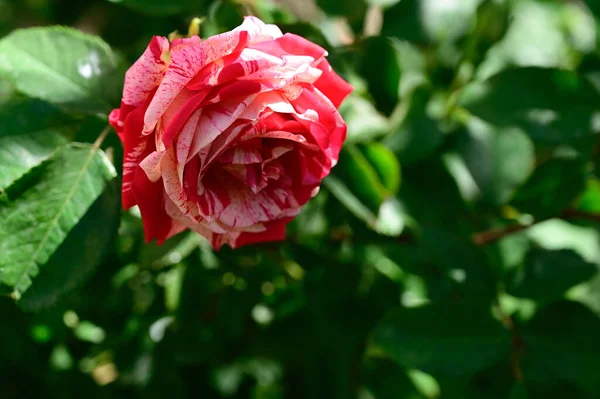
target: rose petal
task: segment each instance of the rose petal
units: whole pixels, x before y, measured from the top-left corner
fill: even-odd
[[[184,125],[190,118],[193,113],[198,110],[200,105],[205,99],[210,89],[205,89],[198,92],[184,89],[167,110],[163,116],[162,120],[165,121],[166,129],[162,139],[165,146],[170,146],[176,135],[181,132]],[[173,115],[168,115],[170,109],[173,109]],[[178,99],[182,102],[177,105]]]
[[[205,237],[217,251],[222,245],[226,243],[230,244],[236,240],[240,233],[220,234],[216,233],[211,230],[202,222],[193,221],[181,212],[179,208],[168,198],[165,201],[165,210],[167,215],[174,220],[188,228]]]
[[[123,209],[128,209],[136,204],[135,198],[132,191],[132,184],[140,162],[149,153],[154,150],[151,140],[142,134],[143,118],[145,107],[142,105],[129,114],[125,121],[123,129],[123,144],[124,150],[123,163],[122,199]]]
[[[162,173],[163,184],[166,194],[174,203],[178,207],[182,213],[188,215],[190,212],[187,202],[187,198],[182,185],[182,179],[179,175],[178,165],[176,159],[173,148],[171,146],[164,154],[161,160],[160,168]]]
[[[228,188],[229,197],[231,202],[217,218],[224,225],[231,227],[237,227],[241,228],[277,219],[283,209],[287,207],[286,201],[291,194],[287,189],[275,188],[261,191],[257,194],[237,183],[236,185]]]
[[[151,182],[157,182],[162,176],[161,168],[160,164],[164,154],[164,152],[154,151],[146,157],[141,161],[140,166],[144,171]]]
[[[192,141],[190,150],[188,154],[188,160],[199,152],[203,148],[207,146],[212,142],[231,125],[243,113],[255,97],[251,96],[242,101],[236,100],[205,108],[202,114]]]
[[[176,146],[177,150],[177,159],[178,163],[182,164],[186,163],[188,159],[188,155],[192,144],[192,141],[197,130],[199,121],[202,114],[202,109],[200,108],[196,110],[186,122],[178,137]]]
[[[280,241],[284,239],[285,237],[286,224],[290,222],[292,218],[285,218],[266,224],[264,232],[255,233],[249,232],[245,232],[239,235],[230,245],[234,248],[238,248],[242,246],[261,242]]]
[[[147,243],[154,239],[160,244],[172,236],[182,231],[186,227],[176,222],[167,215],[164,204],[164,189],[160,183],[152,183],[143,171],[139,170],[135,177],[133,184],[133,191],[142,216],[145,234],[145,239]]]
[[[216,219],[216,215],[220,214],[224,209],[228,207],[231,201],[229,193],[222,183],[222,176],[226,176],[221,170],[219,175],[210,173],[202,178],[198,175],[196,188],[198,196],[197,202],[200,214],[206,219],[212,222]]]
[[[211,37],[202,42],[197,36],[189,39],[182,45],[176,46],[171,52],[171,63],[146,113],[144,121],[144,131],[147,135],[154,129],[158,120],[177,95],[191,80],[200,70],[210,63],[234,52],[240,51],[249,43],[257,43],[267,40],[272,40],[281,36],[281,32],[275,25],[267,25],[255,17],[246,17],[241,25],[232,31]]]
[[[126,73],[123,94],[122,102],[132,106],[138,106],[144,102],[152,90],[158,86],[168,66],[169,41],[166,37],[154,36],[151,40],[149,45],[142,55],[132,66]]]
[[[298,112],[295,115],[308,129],[319,145],[333,162],[334,166],[337,161],[342,144],[346,137],[347,127],[341,116],[330,100],[317,89],[311,87],[307,87],[293,104]],[[312,117],[308,111],[318,115],[317,121]]]
[[[331,67],[328,61],[324,58],[327,54],[326,50],[302,37],[294,34],[287,33],[272,42],[266,42],[257,44],[252,47],[276,56],[283,57],[287,54],[309,56],[316,60],[311,64],[322,71],[321,77],[314,83],[315,87],[328,97],[336,109],[354,88],[336,74]]]
[[[260,51],[248,48],[244,48],[241,52],[228,55],[206,66],[199,72],[194,77],[187,86],[190,89],[195,90],[202,89],[208,86],[213,86],[222,84],[252,73],[262,69],[268,68],[284,64],[283,60]]]
[[[336,108],[338,108],[344,100],[353,90],[353,86],[340,77],[332,68],[327,60],[323,59],[317,67],[323,72],[320,77],[314,84],[314,86],[329,99]]]
[[[290,133],[286,131],[269,131],[271,132],[252,134],[244,135],[242,140],[247,140],[258,137],[262,138],[266,138],[286,140],[292,141],[296,143],[309,150],[318,151],[319,149],[318,145],[308,143],[305,137],[299,134]]]

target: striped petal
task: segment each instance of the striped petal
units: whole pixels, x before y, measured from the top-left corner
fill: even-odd
[[[122,101],[123,103],[136,107],[143,103],[151,92],[159,85],[168,66],[169,43],[168,39],[164,37],[154,36],[149,45],[142,55],[132,66],[126,73]]]
[[[190,211],[187,202],[187,197],[183,189],[182,180],[174,152],[174,150],[171,146],[164,154],[161,160],[160,168],[161,170],[164,188],[166,194],[180,210],[184,214],[188,215]]]
[[[252,101],[254,97],[252,96],[242,101],[238,100],[230,101],[227,103],[222,103],[215,106],[205,108],[198,124],[196,131],[193,136],[190,150],[188,154],[188,160],[197,154],[202,148],[206,147],[210,144],[222,133],[238,119]]]
[[[185,226],[171,218],[167,213],[165,207],[165,195],[163,187],[160,183],[153,183],[149,180],[144,172],[141,169],[136,175],[133,185],[133,191],[142,216],[145,234],[145,239],[147,243],[154,239],[160,244],[172,236],[184,230]]]
[[[200,70],[210,63],[234,52],[240,51],[249,43],[258,43],[268,40],[272,40],[281,36],[281,31],[273,25],[268,25],[253,17],[246,17],[241,25],[232,31],[211,37],[204,41],[197,37],[193,37],[189,39],[181,39],[186,41],[174,47],[171,52],[171,63],[146,113],[144,121],[144,131],[147,135],[154,129],[158,120],[177,95],[192,79]]]
[[[132,186],[135,176],[138,171],[138,165],[148,154],[154,150],[152,140],[142,134],[143,118],[145,107],[142,105],[129,114],[125,120],[122,134],[124,151],[123,160],[122,202],[124,209],[128,209],[136,204],[135,196],[133,195]]]

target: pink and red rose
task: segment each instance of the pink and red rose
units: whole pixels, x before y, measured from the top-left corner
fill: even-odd
[[[235,248],[245,244],[284,239],[286,225],[317,192],[321,181],[336,163],[348,128],[336,109],[353,88],[335,73],[325,58],[327,52],[316,44],[293,34],[282,34],[278,28],[248,16],[238,28],[202,41],[198,36],[170,41],[163,37],[154,37],[143,55],[127,72],[121,107],[110,114],[110,121],[124,144],[122,199],[126,209],[138,204],[141,212],[147,241],[155,238],[159,243],[188,228],[206,237],[217,250],[224,242]]]

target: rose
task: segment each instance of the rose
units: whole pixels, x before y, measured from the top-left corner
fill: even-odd
[[[234,248],[245,244],[284,239],[285,226],[318,191],[320,182],[336,163],[347,128],[336,108],[353,89],[333,71],[325,58],[327,52],[312,42],[292,34],[284,34],[275,26],[266,24],[254,17],[246,17],[242,25],[232,31],[202,40],[198,36],[170,41],[163,37],[154,37],[141,57],[127,72],[121,106],[110,114],[110,121],[124,144],[122,199],[125,210],[138,204],[142,217],[147,241],[156,238],[159,243],[188,228],[206,237],[217,250],[225,243]]]

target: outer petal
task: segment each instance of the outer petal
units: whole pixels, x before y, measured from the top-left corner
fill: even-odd
[[[255,17],[246,17],[242,25],[232,31],[211,37],[203,42],[197,37],[193,37],[184,42],[180,42],[171,50],[171,64],[163,80],[146,113],[144,123],[144,133],[150,133],[154,128],[158,120],[177,95],[192,79],[200,70],[210,63],[234,52],[240,51],[249,43],[256,43],[267,40],[272,40],[282,35],[279,29],[272,25],[267,25]]]
[[[197,36],[189,39],[181,39],[175,43],[171,52],[171,65],[167,71],[164,78],[149,107],[144,120],[144,133],[150,133],[154,128],[158,120],[177,95],[192,79],[202,68],[214,61],[235,52],[241,51],[248,44],[259,43],[263,41],[273,40],[281,36],[281,31],[275,25],[267,25],[259,19],[254,17],[246,17],[243,23],[234,30],[211,37],[202,42]]]
[[[338,159],[341,147],[346,137],[347,126],[334,106],[328,98],[317,89],[313,88],[306,88],[295,102],[293,103],[297,111],[296,115],[301,122],[305,124],[312,135],[328,157],[332,160],[332,166],[336,164]],[[316,113],[317,119],[312,118]]]
[[[148,134],[154,130],[156,124],[167,108],[191,78],[208,62],[203,45],[198,37],[178,40],[177,44],[173,43],[173,48],[171,52],[171,63],[160,85],[149,106],[144,119],[144,133]]]
[[[287,33],[272,42],[266,42],[255,45],[253,47],[277,56],[282,57],[286,54],[301,55],[313,57],[315,61],[315,66],[323,72],[321,76],[313,85],[329,98],[336,108],[340,105],[345,98],[351,93],[354,88],[335,73],[328,62],[324,57],[327,55],[327,51],[321,47],[300,36],[293,34]]]
[[[321,76],[314,84],[315,87],[328,97],[335,107],[338,108],[346,97],[352,92],[354,88],[337,74],[333,70],[328,61],[324,59],[319,64],[317,67],[323,72]]]
[[[187,202],[187,197],[183,189],[182,181],[184,176],[180,176],[181,170],[178,166],[173,147],[170,147],[164,154],[160,163],[160,169],[162,173],[162,178],[165,191],[167,195],[174,203],[178,207],[182,213],[188,215],[190,212]]]
[[[231,244],[232,248],[237,248],[246,245],[263,242],[280,241],[285,238],[285,234],[286,224],[290,222],[292,218],[286,218],[265,224],[266,228],[264,232],[253,233],[249,232],[245,232],[239,235],[239,237]]]
[[[124,148],[123,167],[122,199],[123,207],[127,210],[137,203],[132,191],[132,185],[135,177],[138,171],[138,165],[148,154],[154,150],[152,141],[149,137],[142,135],[143,117],[145,109],[144,104],[129,114],[126,119],[122,131],[122,135]]]
[[[247,31],[249,35],[249,42],[252,44],[267,41],[273,40],[282,36],[281,30],[275,25],[270,24],[266,24],[258,18],[251,16],[245,16],[242,24],[233,31]]]
[[[140,168],[133,183],[133,190],[136,202],[139,206],[144,226],[146,243],[156,238],[159,244],[175,234],[182,231],[185,227],[168,216],[165,210],[164,190],[160,182],[154,183],[150,182],[143,170]]]
[[[164,37],[154,36],[151,41],[148,47],[143,54],[132,66],[126,73],[122,102],[125,104],[137,107],[145,101],[148,96],[159,84],[168,66],[169,40]]]

